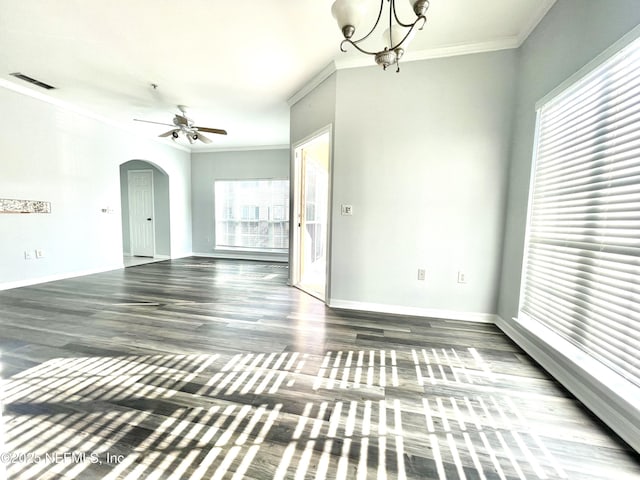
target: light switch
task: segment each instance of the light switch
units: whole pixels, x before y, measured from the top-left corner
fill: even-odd
[[[353,215],[353,209],[352,205],[347,205],[343,204],[341,207],[341,211],[342,215]]]

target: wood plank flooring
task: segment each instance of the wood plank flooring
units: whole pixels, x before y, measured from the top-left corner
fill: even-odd
[[[287,266],[280,264],[187,258],[0,292],[0,354],[3,402],[0,437],[0,478],[21,479],[446,479],[640,479],[639,457],[608,430],[493,325],[331,310],[315,299],[286,285]]]

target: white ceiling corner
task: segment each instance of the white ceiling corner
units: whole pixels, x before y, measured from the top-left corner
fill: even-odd
[[[528,19],[528,24],[525,22],[522,27],[518,36],[518,47],[524,43],[524,42],[533,31],[539,23],[553,6],[556,2],[556,0],[543,0],[538,3],[537,8],[537,12],[535,12],[531,15],[527,17]]]

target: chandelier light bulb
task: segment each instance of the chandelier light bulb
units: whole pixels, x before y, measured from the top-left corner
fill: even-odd
[[[358,27],[362,19],[366,12],[366,2],[362,0],[336,0],[332,6],[331,10],[333,15],[337,22],[339,27],[345,38],[351,38]]]
[[[407,28],[402,27],[399,25],[393,25],[390,30],[388,27],[383,34],[382,37],[384,44],[390,49],[401,44],[402,48],[405,48],[410,44],[413,39],[415,35],[415,29],[411,30]]]

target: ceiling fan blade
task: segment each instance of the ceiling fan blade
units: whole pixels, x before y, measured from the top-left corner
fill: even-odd
[[[137,119],[132,119],[135,121],[147,123],[157,124],[161,125],[170,126],[175,126],[172,124],[164,123],[152,121],[143,120]]]
[[[195,128],[199,131],[203,132],[227,135],[227,131],[223,129],[219,129],[203,127],[193,127]]]
[[[195,142],[194,138],[193,140],[193,135],[189,133],[187,133],[186,136],[190,144],[196,143]]]
[[[201,141],[206,144],[212,143],[212,140],[205,136],[199,131],[195,134],[197,135],[197,139]]]
[[[179,132],[179,130],[177,129],[173,129],[159,135],[159,137],[165,137],[172,136],[174,132]]]

